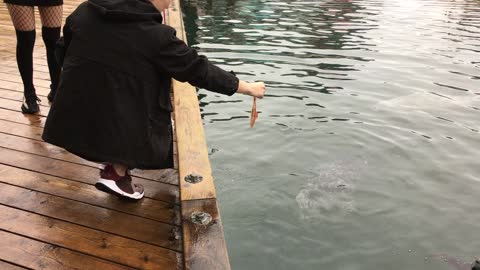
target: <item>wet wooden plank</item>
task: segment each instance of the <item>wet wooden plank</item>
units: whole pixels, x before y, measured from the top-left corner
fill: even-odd
[[[48,70],[48,66],[46,60],[47,59],[32,59],[34,60],[33,65],[33,72],[49,72]],[[9,56],[5,59],[5,56],[2,60],[2,63],[6,63],[4,64],[11,67],[15,67],[17,66],[15,56],[15,52],[9,52],[9,55],[13,53],[13,57]],[[43,48],[39,48],[37,45],[34,49],[34,54],[36,50],[44,50]]]
[[[43,129],[36,127],[28,126],[0,120],[0,147],[3,147],[51,158],[89,166],[95,168],[99,168],[99,164],[85,160],[75,155],[70,153],[62,148],[43,142],[41,136]],[[178,171],[174,169],[165,169],[161,170],[133,170],[131,175],[173,185],[178,185]],[[10,136],[9,134],[14,135],[16,136]]]
[[[80,225],[94,229],[130,238],[147,243],[179,251],[182,249],[181,244],[176,240],[172,238],[172,233],[179,229],[177,226],[166,224],[143,218],[71,200],[19,187],[6,184],[0,182],[0,204],[28,211]]]
[[[1,119],[0,120],[0,132],[13,135],[31,139],[33,140],[42,141],[41,137],[43,132],[43,128],[24,124],[17,123]]]
[[[24,88],[22,83],[13,82],[4,80],[0,80],[0,88],[8,90],[16,91],[22,93],[23,93],[24,89]],[[48,94],[50,90],[49,88],[39,86],[35,86],[36,92],[39,97],[46,97]]]
[[[132,175],[141,177],[169,184],[178,186],[179,185],[178,176],[178,170],[173,168],[167,168],[169,169],[155,170],[132,170]]]
[[[4,99],[7,99],[14,100],[22,102],[23,100],[23,93],[21,92],[10,90],[0,88],[0,97]],[[42,104],[41,102],[41,105],[47,106],[47,104]],[[1,83],[0,86],[1,88]]]
[[[9,263],[5,262],[0,260],[0,269],[5,270],[29,270],[26,268],[22,267]]]
[[[4,45],[2,51],[0,55],[0,60],[8,65],[8,66],[17,67],[16,62],[16,36],[14,31],[13,33],[13,37],[9,35],[3,34],[0,30],[0,39],[4,39],[8,38],[9,40],[7,42],[11,40],[14,42],[13,46],[8,45]],[[34,47],[33,54],[33,62],[34,72],[36,71],[34,67],[47,67],[47,73],[48,71],[48,64],[46,60],[46,50],[45,46],[43,42],[36,42]],[[41,33],[37,33],[36,37],[42,39]]]
[[[85,160],[71,153],[64,149],[47,143],[41,140],[41,135],[44,129],[14,123],[6,121],[0,120],[0,147],[2,147],[38,155],[51,158],[89,166],[95,168],[99,168],[99,164]],[[27,136],[33,137],[31,139]]]
[[[62,247],[77,251],[110,261],[136,268],[147,269],[155,269],[176,270],[183,262],[180,253],[167,249],[147,244],[137,241],[103,232],[55,219],[0,205],[0,230],[6,231],[38,240]]]
[[[0,72],[0,81],[5,81],[17,83],[22,83],[21,77],[20,77],[19,73],[13,74],[11,74]],[[34,83],[35,87],[39,87],[48,88],[50,87],[50,80],[36,79],[35,78]]]
[[[18,111],[18,113],[21,113],[21,105],[22,105],[21,101],[14,100],[10,99],[0,98],[0,108],[6,109],[14,111]],[[45,103],[41,103],[39,107],[40,111],[35,115],[44,117],[48,116],[49,108]]]
[[[187,42],[187,39],[182,16],[180,4],[178,0],[172,0],[171,3],[170,7],[167,12],[166,21],[168,25],[174,28],[175,28],[177,37],[178,38],[186,42]]]
[[[36,115],[24,114],[20,113],[17,111],[10,110],[6,109],[1,109],[0,107],[0,119],[31,126],[38,127],[44,127],[45,121],[45,117],[41,117]]]
[[[179,176],[181,192],[181,201],[188,200],[215,198],[216,196],[207,148],[202,121],[199,113],[199,105],[195,89],[188,84],[174,81],[174,88],[176,92],[174,96],[175,106],[176,132],[178,152]],[[191,174],[195,174],[203,177],[203,181],[195,184],[191,184],[185,181],[185,177]],[[182,94],[180,96],[177,92]]]
[[[173,80],[173,95],[175,126],[177,143],[180,188],[181,192],[181,202],[183,230],[185,269],[194,270],[230,270],[230,265],[223,230],[216,199],[216,195],[202,122],[201,118],[196,89],[187,83],[183,83]],[[167,23],[177,30],[177,36],[186,42],[186,38],[180,6],[178,0],[174,0],[168,12]],[[205,213],[211,216],[212,220],[202,226],[192,222],[192,214]],[[203,177],[203,181],[196,183],[189,183],[185,181],[185,175],[195,174]]]
[[[113,263],[80,253],[72,251],[49,244],[27,238],[0,230],[0,254],[0,259],[14,263],[28,268],[49,270],[70,269],[95,270],[101,269],[104,270],[121,270],[134,269],[128,267]]]
[[[14,185],[40,192],[97,206],[128,214],[150,219],[164,223],[180,225],[180,212],[179,207],[173,204],[145,198],[138,202],[132,203],[99,191],[94,186],[78,182],[34,172],[0,164],[0,182],[7,184]]]
[[[178,156],[179,177],[181,189],[181,200],[191,200],[198,199],[215,198],[216,196],[206,142],[202,121],[199,113],[200,109],[196,91],[196,89],[189,84],[173,80],[173,85],[174,115],[175,119]],[[183,25],[183,21],[180,9],[179,1],[172,1],[172,5],[169,10],[167,20],[168,24],[176,29],[178,37],[186,42],[186,38]],[[185,181],[185,175],[195,174],[203,176],[203,181],[193,185]]]
[[[210,199],[208,200],[198,200],[182,201],[182,213],[185,265],[185,270],[226,270],[231,269],[225,242],[223,229],[216,200]],[[207,225],[198,225],[192,222],[192,215],[199,212],[207,213],[213,218]]]
[[[0,66],[0,72],[10,74],[14,74],[19,75],[18,67],[14,66],[10,66],[4,65],[2,66]],[[48,80],[50,79],[49,74],[48,72],[36,71],[37,72],[33,73],[33,79],[35,80],[40,79],[44,80]]]
[[[29,170],[41,173],[68,179],[89,184],[93,184],[98,180],[99,174],[99,169],[44,157],[0,147],[0,163],[2,164]],[[177,186],[149,180],[141,178],[133,177],[133,182],[142,184],[145,188],[145,197],[156,200],[164,201],[168,203],[178,203],[178,193],[179,191]]]
[[[45,55],[45,47],[41,46],[43,42],[38,42],[40,43],[35,43],[35,46],[33,50],[33,72],[48,72],[48,66]],[[8,47],[7,51],[3,51],[4,54],[0,54],[0,59],[6,66],[13,67],[17,67],[17,61],[15,56],[16,39],[13,45],[13,51],[8,51],[10,46],[5,46]],[[39,36],[37,34],[37,39]],[[15,32],[13,35],[15,36]],[[40,39],[42,38],[40,35]],[[44,55],[42,56],[39,55]]]

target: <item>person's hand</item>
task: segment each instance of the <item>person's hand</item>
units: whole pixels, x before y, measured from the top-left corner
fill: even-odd
[[[266,90],[265,89],[265,84],[262,82],[256,82],[250,83],[243,81],[239,81],[239,85],[238,88],[237,93],[240,93],[248,95],[262,99],[264,96]]]

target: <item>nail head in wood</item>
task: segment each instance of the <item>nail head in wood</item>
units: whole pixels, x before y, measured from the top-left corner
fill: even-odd
[[[192,224],[193,223],[199,225],[207,225],[212,221],[212,217],[210,214],[203,212],[194,212],[191,217]]]
[[[196,174],[190,174],[186,176],[184,177],[186,178],[184,178],[186,182],[194,184],[198,183],[202,181],[203,181],[203,176]]]

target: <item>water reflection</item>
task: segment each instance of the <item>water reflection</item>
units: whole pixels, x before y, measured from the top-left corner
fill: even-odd
[[[256,102],[261,113],[254,129],[250,129],[248,119],[252,100],[245,96],[227,97],[199,90],[200,105],[210,147],[221,150],[211,156],[220,196],[229,247],[234,269],[436,269],[450,269],[436,261],[426,263],[424,257],[440,252],[469,256],[480,249],[480,243],[470,237],[480,230],[480,216],[476,215],[480,190],[479,148],[480,144],[480,92],[478,85],[480,78],[480,2],[476,0],[332,0],[328,1],[286,0],[182,0],[189,42],[221,67],[235,71],[243,80],[261,80],[267,83],[267,97]],[[347,162],[354,156],[370,162],[366,171],[362,162]]]
[[[369,50],[373,46],[363,34],[378,26],[373,18],[367,20],[355,14],[366,12],[366,8],[355,1],[300,2],[294,1],[229,1],[198,0],[181,2],[186,14],[185,20],[189,43],[199,48],[213,60],[228,68],[238,70],[240,75],[257,75],[260,69],[270,80],[274,79],[274,84],[289,82],[288,87],[305,90],[331,93],[330,89],[342,89],[329,81],[350,80],[349,73],[357,70],[356,66],[357,62],[367,62],[373,59],[353,52],[357,50]],[[337,50],[343,50],[340,55]],[[241,65],[241,69],[234,68]]]

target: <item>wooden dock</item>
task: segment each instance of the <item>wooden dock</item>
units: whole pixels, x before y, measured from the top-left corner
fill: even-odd
[[[20,109],[23,96],[23,85],[16,65],[15,54],[15,33],[4,3],[0,7],[0,240],[0,269],[52,269],[107,270],[111,269],[212,270],[229,270],[230,266],[217,204],[215,191],[195,89],[188,84],[174,81],[173,94],[176,141],[176,168],[156,171],[133,171],[134,181],[145,185],[145,198],[138,202],[126,201],[96,190],[93,185],[99,176],[99,165],[86,161],[59,148],[43,142],[41,136],[49,107],[47,100],[50,85],[44,45],[39,34],[41,25],[37,15],[37,39],[34,54],[34,83],[41,101],[41,112],[37,115],[23,115]],[[167,23],[176,28],[178,36],[186,40],[179,4],[177,0],[167,12]],[[81,1],[71,0],[64,4],[64,16],[71,13]]]

